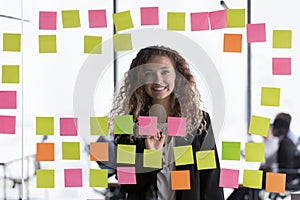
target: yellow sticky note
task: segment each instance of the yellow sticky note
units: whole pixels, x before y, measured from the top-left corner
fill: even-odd
[[[118,144],[117,155],[117,163],[131,164],[135,164],[136,152],[136,146],[134,145],[130,145]]]
[[[292,48],[292,30],[273,30],[273,48]]]
[[[243,179],[243,185],[244,187],[260,189],[262,188],[262,178],[263,172],[260,170],[244,170]]]
[[[3,33],[3,51],[9,51],[16,52],[20,52],[21,46],[21,34],[7,33]]]
[[[62,13],[62,18],[63,28],[74,28],[82,26],[80,25],[80,21],[79,10],[63,10]]]
[[[115,116],[114,119],[114,134],[133,134],[133,116],[131,115],[121,115],[119,116]]]
[[[116,31],[119,31],[132,28],[134,27],[133,24],[130,11],[128,10],[129,11],[125,11],[113,14],[113,20],[115,25]]]
[[[246,143],[245,146],[245,158],[247,162],[263,162],[265,161],[264,154],[264,143]]]
[[[78,142],[62,142],[62,159],[65,160],[80,160],[80,143]]]
[[[90,131],[91,135],[106,135],[107,137],[108,133],[108,117],[90,117]]]
[[[113,39],[114,47],[114,51],[120,51],[131,50],[133,49],[132,44],[131,34],[114,34]]]
[[[36,117],[36,135],[54,135],[54,117]]]
[[[56,43],[56,35],[39,35],[39,53],[55,53],[57,52]]]
[[[183,12],[168,12],[167,15],[167,30],[184,31],[185,29],[185,13]]]
[[[16,84],[19,83],[19,65],[2,65],[2,83]]]
[[[248,133],[253,134],[264,136],[266,137],[268,134],[268,132],[270,124],[270,118],[263,117],[259,116],[252,115],[251,118]]]
[[[262,87],[261,92],[261,105],[264,106],[280,106],[280,88],[274,88],[266,87]]]
[[[238,28],[245,27],[245,9],[227,9],[226,12],[226,17],[227,27],[230,28]]]
[[[53,170],[36,170],[36,187],[39,188],[54,188],[55,186],[55,171]]]
[[[144,167],[155,168],[162,168],[162,151],[158,150],[152,150],[144,149],[143,160],[143,165]]]
[[[90,169],[89,182],[90,187],[98,187],[107,188],[108,186],[108,170],[104,169],[103,170],[99,169]]]
[[[213,150],[208,150],[204,151],[198,151],[196,152],[197,168],[198,170],[211,169],[215,169],[216,167],[215,151]]]
[[[174,152],[175,164],[177,166],[190,164],[194,164],[194,161],[192,147],[191,145],[187,145],[185,146],[181,146],[173,147]]]
[[[102,37],[96,36],[84,36],[84,53],[97,54],[101,54],[102,52]]]

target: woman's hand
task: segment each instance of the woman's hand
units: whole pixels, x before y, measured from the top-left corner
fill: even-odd
[[[159,131],[155,136],[151,136],[146,138],[145,141],[146,148],[152,150],[162,150],[164,144],[165,136],[164,134],[160,134]]]

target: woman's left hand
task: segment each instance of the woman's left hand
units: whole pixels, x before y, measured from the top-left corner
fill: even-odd
[[[151,136],[146,138],[145,141],[146,148],[152,150],[162,150],[164,144],[165,136],[164,134],[157,133],[155,136]]]

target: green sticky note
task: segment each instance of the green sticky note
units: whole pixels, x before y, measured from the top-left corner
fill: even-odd
[[[3,51],[9,51],[16,52],[20,52],[21,46],[21,34],[5,33],[3,33]]]
[[[259,116],[252,115],[251,118],[248,133],[253,134],[260,135],[266,137],[268,134],[268,132],[270,124],[270,118],[267,118]]]
[[[56,35],[39,35],[39,53],[55,53],[57,52],[56,41]]]
[[[222,160],[240,160],[240,142],[222,142]]]
[[[20,75],[18,74],[20,74],[19,69],[19,65],[2,65],[2,83],[16,84],[20,82],[19,79]]]
[[[53,170],[36,170],[36,187],[39,188],[54,188],[55,186],[55,171]]]
[[[173,148],[174,151],[175,165],[176,166],[191,164],[194,164],[194,161],[192,147],[191,145],[187,145],[185,146],[178,146]]]
[[[131,115],[121,115],[119,116],[115,116],[114,119],[114,134],[133,134],[133,116]]]
[[[108,133],[108,117],[90,117],[90,131],[91,135],[106,135],[107,137]]]
[[[162,168],[162,151],[158,150],[152,150],[144,149],[143,160],[143,165],[144,167],[155,168]]]
[[[292,46],[292,30],[273,30],[273,48],[291,48]]]
[[[280,88],[274,88],[266,87],[262,87],[261,92],[261,105],[264,106],[280,106]]]
[[[132,28],[134,27],[133,24],[130,11],[128,10],[129,11],[125,11],[113,14],[112,17],[113,15],[113,20],[115,25],[116,31],[119,31]]]
[[[243,179],[243,185],[244,187],[260,189],[262,188],[262,178],[263,172],[260,170],[244,170]]]
[[[97,187],[108,188],[108,170],[102,169],[104,170],[98,169],[90,169],[89,182],[90,187]]]
[[[62,18],[63,28],[76,28],[81,26],[80,23],[80,21],[79,10],[63,10],[62,13]]]
[[[183,12],[168,12],[167,15],[167,30],[184,31],[185,29],[185,13]]]
[[[97,54],[101,54],[102,52],[102,37],[94,36],[84,36],[84,53]]]
[[[54,117],[36,117],[36,135],[54,135]]]
[[[114,34],[113,39],[114,47],[114,51],[120,51],[131,50],[133,49],[132,44],[131,34]]]
[[[208,150],[204,151],[198,151],[196,152],[197,168],[199,170],[210,169],[214,169],[216,168],[215,151],[213,150]]]
[[[246,143],[245,148],[246,161],[249,162],[263,162],[265,161],[264,154],[264,143]]]
[[[135,164],[136,152],[136,146],[134,145],[130,145],[118,144],[117,151],[117,163],[131,164]]]
[[[62,142],[62,159],[65,160],[80,160],[80,143],[78,142]]]
[[[238,28],[245,27],[245,9],[227,9],[226,12],[226,19],[227,27],[230,28]]]

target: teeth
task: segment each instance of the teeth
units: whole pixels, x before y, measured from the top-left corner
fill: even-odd
[[[158,88],[153,88],[153,90],[161,91],[165,89],[167,87],[156,87]]]

